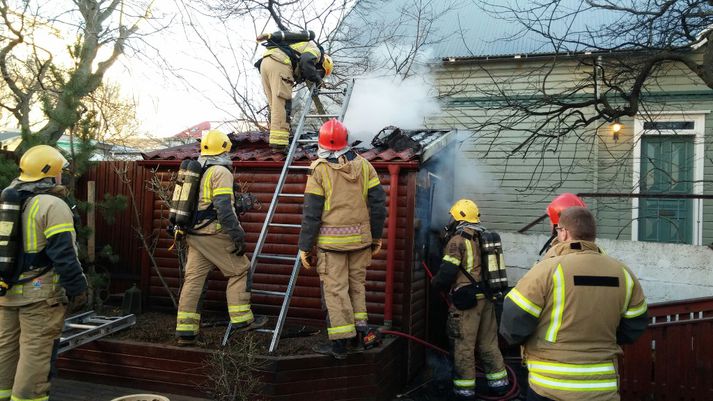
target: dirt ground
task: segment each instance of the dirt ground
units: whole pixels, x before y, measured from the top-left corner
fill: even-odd
[[[171,345],[175,345],[175,332],[176,318],[174,314],[155,312],[148,312],[137,316],[137,323],[130,328],[114,334],[110,338]],[[269,355],[300,355],[313,353],[310,347],[319,342],[327,341],[326,333],[322,328],[303,326],[292,326],[286,325],[284,329],[276,352]],[[201,330],[196,347],[200,348],[219,349],[228,323],[215,316],[205,316],[201,326]],[[267,354],[272,335],[271,333],[249,332],[237,332],[231,338],[248,335],[255,339],[261,349]],[[271,319],[263,328],[274,328],[275,322]]]

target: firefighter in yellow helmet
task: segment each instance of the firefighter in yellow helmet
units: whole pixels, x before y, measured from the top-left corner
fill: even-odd
[[[365,292],[366,269],[371,263],[372,257],[378,253],[381,247],[381,238],[386,216],[385,193],[373,166],[348,146],[348,134],[345,126],[333,118],[320,128],[318,143],[318,158],[310,167],[305,192],[302,226],[298,245],[303,266],[308,270],[313,267],[309,257],[315,245],[317,257],[316,268],[322,285],[324,301],[328,312],[328,336],[332,343],[315,345],[314,352],[329,354],[338,359],[346,358],[348,339],[357,339],[368,331]]]
[[[480,222],[480,214],[478,206],[470,199],[460,199],[450,208],[450,214],[454,220],[452,232],[445,246],[443,259],[439,270],[432,280],[432,284],[436,289],[449,293],[451,302],[447,325],[447,333],[452,342],[453,348],[454,368],[453,387],[456,398],[460,400],[474,400],[476,383],[475,356],[476,348],[480,362],[484,368],[490,392],[497,395],[505,394],[509,386],[509,382],[503,358],[498,346],[496,314],[492,300],[486,297],[482,283],[480,242],[477,229]]]
[[[198,160],[203,168],[196,208],[195,226],[186,234],[188,250],[184,283],[181,291],[177,316],[176,336],[178,345],[184,346],[194,344],[200,328],[200,313],[198,306],[204,284],[209,273],[216,267],[228,279],[226,293],[229,315],[234,329],[239,331],[256,328],[265,323],[265,316],[256,321],[251,310],[250,293],[246,291],[247,275],[250,262],[245,253],[245,233],[241,226],[234,208],[234,177],[229,167],[233,165],[229,155],[232,143],[226,134],[217,130],[211,130],[204,134],[200,144],[201,154]]]
[[[77,256],[76,235],[73,213],[66,201],[67,189],[59,184],[62,170],[68,165],[67,161],[57,149],[45,144],[29,148],[20,161],[20,174],[5,191],[18,191],[21,208],[18,243],[20,255],[16,262],[14,276],[6,295],[0,297],[0,400],[48,400],[50,385],[49,378],[54,341],[59,338],[64,325],[65,313],[78,311],[86,302],[87,281]]]
[[[314,40],[315,36],[313,31],[292,32],[278,31],[273,33],[261,34],[257,37],[257,41],[265,41],[266,50],[257,64],[260,71],[265,94],[268,100],[270,115],[270,132],[269,143],[272,148],[279,151],[284,151],[289,144],[292,89],[294,85],[307,81],[316,87],[321,87],[323,78],[331,74],[333,67],[333,61]]]
[[[559,214],[556,228],[558,243],[548,251],[548,257],[536,264],[507,295],[504,301],[500,332],[509,343],[523,345],[523,362],[527,363],[529,374],[529,401],[545,401],[549,400],[570,401],[619,400],[617,358],[622,352],[619,344],[631,343],[641,335],[647,326],[647,305],[642,288],[633,273],[622,263],[602,253],[595,243],[596,233],[596,222],[591,212],[583,206],[570,206]]]

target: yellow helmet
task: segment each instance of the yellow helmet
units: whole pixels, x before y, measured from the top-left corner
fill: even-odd
[[[478,206],[472,201],[468,199],[461,199],[454,203],[450,210],[450,213],[456,221],[465,221],[471,223],[480,223],[480,214]]]
[[[203,135],[200,146],[201,148],[201,156],[207,156],[218,155],[230,151],[232,144],[227,134],[224,133],[218,130],[210,130]]]
[[[26,182],[33,182],[44,178],[55,177],[61,173],[62,169],[67,167],[69,163],[66,159],[56,148],[46,145],[38,145],[31,148],[24,153],[19,164],[20,173],[19,180]]]
[[[333,67],[333,61],[331,57],[329,55],[325,54],[323,58],[322,66],[325,72],[325,77],[330,75],[332,73]]]

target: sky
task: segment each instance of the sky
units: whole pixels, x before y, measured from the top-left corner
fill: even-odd
[[[122,58],[120,65],[116,65],[107,73],[107,78],[120,84],[126,95],[136,100],[138,118],[141,122],[141,131],[154,136],[171,136],[203,121],[212,121],[234,120],[238,112],[230,98],[229,81],[241,88],[248,88],[249,96],[260,108],[266,106],[267,102],[262,90],[260,74],[253,65],[262,52],[255,39],[257,31],[273,32],[277,27],[263,20],[257,25],[250,20],[216,19],[208,17],[188,8],[192,4],[176,0],[162,2],[162,8],[155,9],[147,30],[160,26],[165,27],[143,38],[139,55],[133,54]],[[214,55],[206,49],[205,42],[209,43]],[[320,27],[308,26],[316,32]],[[317,0],[317,5],[328,2]],[[337,20],[332,18],[332,25]]]

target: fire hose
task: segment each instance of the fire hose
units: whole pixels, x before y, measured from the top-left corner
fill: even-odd
[[[515,399],[519,396],[520,390],[516,375],[512,368],[506,364],[505,366],[512,384],[507,393],[501,396],[478,396],[483,399],[490,401],[507,401]],[[419,338],[409,334],[392,330],[379,330],[382,334],[402,337],[430,348],[440,353],[448,356],[451,353],[446,350]],[[427,265],[422,260],[422,264],[429,278],[432,279],[433,275]],[[478,371],[477,377],[484,377],[484,373],[480,367],[476,367]],[[450,306],[448,300],[442,292],[440,294],[443,300]],[[412,391],[422,386],[422,385],[410,390]]]

